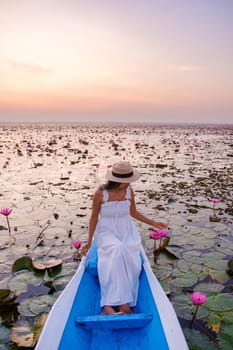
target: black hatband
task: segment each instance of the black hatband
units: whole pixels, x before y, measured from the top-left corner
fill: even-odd
[[[133,171],[129,173],[123,174],[116,173],[112,171],[112,175],[119,178],[127,178],[132,176],[133,175]]]

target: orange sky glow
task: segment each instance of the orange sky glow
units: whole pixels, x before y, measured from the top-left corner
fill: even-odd
[[[0,121],[24,121],[24,112],[31,112],[27,119],[33,120],[33,114],[38,120],[38,111],[41,119],[48,120],[52,111],[54,120],[61,121],[64,116],[66,121],[81,121],[86,114],[94,121],[114,121],[117,115],[119,121],[165,121],[184,122],[197,121],[231,123],[233,119],[233,26],[230,13],[233,13],[233,3],[227,0],[197,1],[175,0],[174,4],[166,0],[137,2],[130,0],[116,2],[108,0],[88,1],[43,0],[39,3],[25,0],[19,2],[3,0],[0,5]]]

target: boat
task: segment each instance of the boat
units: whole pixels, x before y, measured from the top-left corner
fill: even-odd
[[[35,350],[128,350],[130,349],[135,350],[139,349],[146,350],[188,350],[188,346],[185,339],[182,329],[173,307],[152,270],[148,259],[142,246],[141,249],[142,270],[140,276],[137,304],[133,309],[133,314],[123,314],[101,315],[100,300],[100,288],[98,280],[97,263],[97,247],[94,243],[87,256],[82,258],[77,271],[56,301],[49,314],[38,341]]]

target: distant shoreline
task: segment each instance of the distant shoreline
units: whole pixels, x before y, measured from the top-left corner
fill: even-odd
[[[86,121],[80,122],[82,121],[74,122],[70,121],[70,122],[65,121],[55,122],[46,121],[41,122],[31,121],[0,121],[0,127],[8,125],[14,126],[25,125],[30,126],[28,125],[43,126],[41,125],[50,126],[56,125],[60,126],[62,125],[75,126],[98,127],[110,126],[114,127],[120,126],[143,127],[184,127],[215,128],[219,127],[224,128],[233,128],[233,123],[204,123],[176,122],[178,123],[172,122],[109,122],[103,121],[99,122],[93,121]]]

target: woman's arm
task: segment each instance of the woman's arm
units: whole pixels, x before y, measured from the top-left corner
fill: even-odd
[[[167,229],[168,225],[162,222],[159,222],[152,220],[139,212],[136,208],[136,206],[134,196],[134,192],[132,188],[131,189],[131,202],[130,211],[130,215],[136,219],[151,226],[152,226],[157,229]]]
[[[102,193],[102,192],[99,188],[95,193],[93,198],[92,209],[88,227],[88,240],[86,244],[82,247],[82,255],[86,255],[91,246],[94,234],[98,220],[101,205]]]

